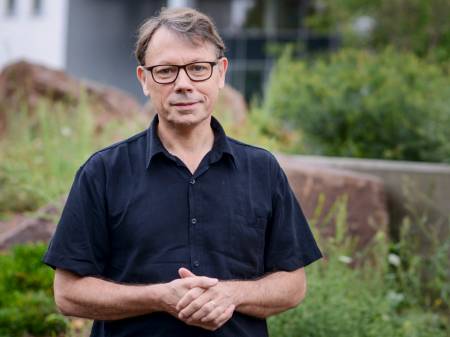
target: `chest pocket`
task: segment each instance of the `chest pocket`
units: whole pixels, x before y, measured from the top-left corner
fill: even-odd
[[[254,216],[246,217],[236,213],[230,226],[230,231],[231,249],[230,270],[234,277],[241,279],[251,279],[262,275],[264,268],[264,256],[265,238],[267,223],[266,217],[258,217]]]

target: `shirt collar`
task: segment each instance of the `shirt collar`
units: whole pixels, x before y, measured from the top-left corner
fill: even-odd
[[[211,116],[211,127],[214,133],[214,143],[210,155],[210,162],[212,163],[217,161],[221,158],[223,154],[227,154],[232,160],[235,167],[237,166],[236,156],[223,128],[215,117]],[[162,143],[157,133],[157,128],[159,121],[158,115],[156,114],[147,130],[146,139],[146,169],[150,166],[152,160],[157,154],[162,153],[169,157],[171,156]]]

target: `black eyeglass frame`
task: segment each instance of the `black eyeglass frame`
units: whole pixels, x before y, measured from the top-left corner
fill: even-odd
[[[154,81],[159,84],[170,84],[174,83],[177,79],[179,75],[180,69],[184,69],[185,72],[189,79],[194,82],[202,82],[207,80],[211,78],[213,73],[214,68],[218,63],[219,59],[216,61],[201,61],[193,62],[186,64],[182,65],[166,64],[162,64],[151,66],[142,66],[142,68],[150,72]],[[160,66],[172,66],[177,67],[177,73],[175,77],[172,81],[168,82],[158,82],[155,78],[154,74],[153,73],[153,69]],[[210,75],[207,78],[199,80],[191,78],[186,68],[189,66],[196,64],[205,64],[205,63],[210,65],[211,67]]]

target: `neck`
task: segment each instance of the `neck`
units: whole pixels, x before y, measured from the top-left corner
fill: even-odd
[[[210,125],[211,117],[209,117],[197,125],[191,126],[181,126],[168,123],[160,118],[159,121],[157,130],[159,138],[166,149],[171,153],[176,155],[185,154],[191,154],[206,153],[212,148],[214,141],[214,134]]]

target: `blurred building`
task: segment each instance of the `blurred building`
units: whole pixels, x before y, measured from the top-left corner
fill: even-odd
[[[157,13],[161,7],[187,6],[196,8],[212,17],[225,41],[230,62],[230,67],[227,81],[249,98],[256,93],[261,93],[270,71],[277,47],[288,42],[294,42],[303,46],[304,53],[320,49],[335,49],[337,39],[328,37],[313,36],[304,29],[303,21],[308,7],[308,0],[160,0],[145,1],[136,0],[0,0],[0,67],[21,58],[62,69],[75,76],[116,86],[142,98],[139,86],[134,76],[136,64],[133,53],[137,27],[146,18]]]

